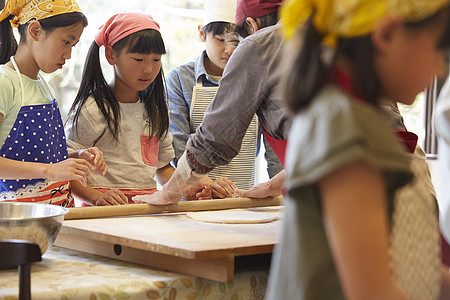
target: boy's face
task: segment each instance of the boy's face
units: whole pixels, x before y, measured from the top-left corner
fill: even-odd
[[[199,31],[201,40],[206,43],[206,51],[209,61],[209,70],[207,70],[208,74],[213,75],[221,75],[223,70],[236,46],[225,42],[225,38],[224,34],[219,35],[215,35],[211,32],[205,33],[202,27]]]

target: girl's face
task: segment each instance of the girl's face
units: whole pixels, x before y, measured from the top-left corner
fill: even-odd
[[[65,27],[60,27],[48,32],[41,30],[36,41],[33,45],[34,58],[39,69],[46,73],[51,73],[62,68],[66,60],[70,59],[71,57],[72,48],[77,44],[84,28],[81,22],[73,25]]]
[[[151,54],[127,53],[125,48],[119,53],[113,50],[109,50],[110,58],[107,57],[110,64],[114,65],[114,84],[119,85],[123,88],[128,90],[133,93],[142,91],[148,87],[155,79],[159,73],[161,68],[161,54],[149,53]]]
[[[384,95],[390,99],[396,101],[406,104],[412,104],[416,96],[428,86],[430,85],[433,76],[443,76],[445,68],[445,51],[438,48],[438,44],[444,33],[445,22],[441,22],[441,24],[413,30],[407,28],[402,24],[397,26],[393,31],[385,33],[387,42],[375,56],[375,67],[379,76]]]

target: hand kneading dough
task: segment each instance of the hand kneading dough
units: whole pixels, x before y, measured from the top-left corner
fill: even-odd
[[[210,211],[190,212],[186,213],[186,216],[192,219],[199,221],[214,223],[239,224],[248,224],[265,223],[274,221],[278,219],[278,215],[277,214],[262,212],[256,212],[245,210],[223,210],[219,211]]]

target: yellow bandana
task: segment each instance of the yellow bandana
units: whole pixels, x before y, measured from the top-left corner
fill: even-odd
[[[302,24],[304,24],[314,11],[313,24],[319,32],[324,35],[324,42],[330,46],[334,46],[336,42],[336,37],[349,37],[360,36],[369,34],[383,17],[390,16],[400,17],[407,21],[419,21],[430,16],[442,8],[450,4],[450,0],[286,0],[282,6],[281,11],[281,17],[285,32],[286,38],[291,38]]]
[[[41,20],[49,17],[72,12],[81,12],[81,10],[77,3],[73,0],[7,0],[5,7],[0,14],[0,22],[7,18],[7,17],[14,14],[15,18],[11,21],[11,25],[15,27],[25,24],[32,20]]]

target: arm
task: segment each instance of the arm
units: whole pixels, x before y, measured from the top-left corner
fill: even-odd
[[[83,186],[79,182],[75,181],[71,181],[71,185],[73,193],[78,199],[88,204],[95,206],[100,206],[121,205],[128,204],[128,199],[120,190],[116,189],[111,189],[103,193],[87,185]]]
[[[78,159],[70,158],[55,164],[38,163],[30,162],[17,161],[0,157],[0,178],[5,179],[28,179],[47,178],[54,181],[65,180],[75,180],[79,182],[83,185],[85,185],[86,179],[93,167],[84,159]]]
[[[174,69],[166,76],[167,100],[169,108],[170,120],[170,127],[169,131],[173,138],[173,146],[175,153],[175,157],[173,161],[176,167],[179,159],[185,150],[186,144],[190,134],[190,105],[191,99],[185,99],[181,82],[179,75]]]
[[[331,249],[344,292],[348,299],[406,299],[405,295],[394,283],[391,277],[389,263],[389,237],[388,218],[384,179],[380,171],[374,169],[360,161],[345,166],[329,174],[319,182],[319,189],[322,196],[323,214],[324,222]]]
[[[276,197],[282,194],[282,192],[285,180],[285,171],[284,169],[281,171],[271,179],[269,181],[265,182],[259,184],[254,186],[248,190],[241,190],[237,189],[236,192],[240,197],[261,198],[270,197]]]
[[[259,56],[259,51],[253,43],[243,41],[234,52],[226,66],[216,94],[205,113],[202,123],[197,129],[194,135],[189,138],[186,148],[196,160],[194,163],[189,156],[190,164],[196,165],[197,161],[201,165],[211,169],[220,165],[226,165],[239,153],[243,139],[251,121],[270,91],[271,87],[267,81],[267,67]]]
[[[29,162],[17,161],[0,157],[0,178],[5,179],[24,179],[47,178],[51,180],[77,180],[83,185],[85,185],[86,179],[93,167],[89,162],[84,159],[75,159],[71,158],[55,164],[50,164]],[[4,115],[0,113],[0,125],[4,116]]]
[[[155,172],[155,177],[157,181],[160,185],[163,185],[168,182],[170,178],[175,171],[175,169],[169,164],[167,164],[167,165],[161,168],[157,169],[156,174]]]
[[[177,168],[170,180],[165,184],[162,191],[153,194],[149,202],[153,204],[164,205],[171,203],[178,203],[181,199],[185,190],[193,186],[211,170],[218,165],[224,165],[228,163],[239,153],[243,138],[254,115],[267,94],[268,89],[265,65],[260,61],[252,42],[247,43],[242,42],[232,55],[226,67],[217,92],[213,100],[205,113],[202,124],[197,129],[195,134],[189,138],[184,155],[179,159]],[[252,94],[252,98],[247,97]]]

